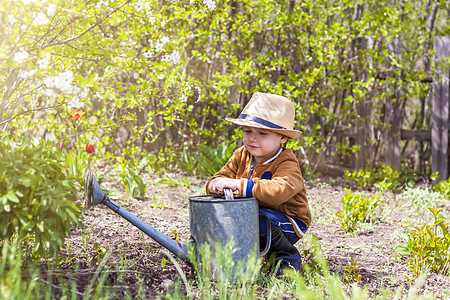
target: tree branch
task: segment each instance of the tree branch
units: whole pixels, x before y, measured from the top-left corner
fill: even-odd
[[[0,124],[1,125],[10,121],[21,115],[33,112],[39,111],[56,108],[62,105],[68,103],[66,102],[62,102],[62,103],[55,105],[54,105],[47,107],[43,107],[29,110],[25,111],[23,111],[19,113],[8,119],[1,121]]]
[[[35,47],[27,50],[28,52],[46,48],[49,47],[62,44],[65,44],[78,39],[96,27],[106,19],[116,12],[131,1],[132,0],[127,0],[122,4],[118,7],[109,13],[108,13],[106,17],[103,18],[90,27],[85,31],[78,35],[74,37],[63,40],[38,47]]]

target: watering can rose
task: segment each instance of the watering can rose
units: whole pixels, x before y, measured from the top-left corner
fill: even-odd
[[[86,152],[89,153],[93,153],[94,151],[94,146],[89,144],[87,144],[86,147]]]

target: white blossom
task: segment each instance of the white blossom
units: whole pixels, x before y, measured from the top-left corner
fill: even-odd
[[[44,57],[44,58],[41,59],[37,62],[40,69],[47,69],[48,66],[50,62],[50,54],[48,53],[46,53]]]
[[[203,4],[206,6],[207,6],[208,9],[212,11],[213,10],[216,8],[216,1],[212,0],[203,0]]]
[[[8,16],[8,20],[9,24],[13,24],[16,23],[17,19],[16,18],[13,14],[9,14]]]
[[[178,64],[180,60],[181,56],[180,57],[180,52],[178,50],[174,50],[171,55],[173,63],[176,64]]]
[[[196,87],[196,88],[198,92],[198,98],[196,102],[200,102],[200,101],[202,98],[202,91],[200,87]]]
[[[183,95],[180,97],[180,101],[185,102],[187,101],[188,97],[185,95]]]
[[[155,47],[156,51],[160,51],[163,50],[164,46],[169,42],[170,42],[170,39],[167,37],[162,37],[161,39],[156,42]]]
[[[144,51],[143,56],[148,59],[152,57],[152,55],[151,51],[147,51],[149,52],[145,52]]]
[[[27,51],[23,51],[21,48],[21,51],[15,53],[13,59],[13,61],[20,63],[21,63],[29,57],[29,53]]]
[[[37,0],[22,0],[22,3],[26,5],[30,4],[34,2],[37,2]]]
[[[139,0],[138,0],[135,5],[135,7],[137,11],[148,10],[150,9],[150,5],[147,1]]]
[[[56,92],[52,89],[45,89],[44,92],[45,95],[49,97],[52,97],[56,95]]]
[[[48,77],[44,79],[44,84],[49,88],[54,88],[58,89],[62,92],[64,93],[68,93],[72,92],[74,88],[72,85],[73,80],[74,80],[73,76],[73,72],[69,70],[62,72],[56,76],[54,77]]]
[[[36,70],[33,70],[29,71],[20,71],[19,76],[21,78],[26,79],[30,77],[35,74]]]
[[[67,102],[69,103],[67,104],[69,109],[78,109],[84,106],[84,104],[80,99],[78,96],[74,96],[71,101]]]
[[[86,98],[88,96],[89,90],[88,88],[84,88],[81,92],[79,96],[81,98]]]
[[[180,60],[180,52],[178,50],[174,50],[170,55],[165,55],[162,60],[168,62],[172,61],[174,64],[178,64]]]
[[[47,10],[48,15],[53,15],[56,11],[57,7],[56,5],[51,3],[48,7]]]
[[[37,25],[42,26],[48,24],[50,22],[49,20],[44,13],[37,13],[35,17],[34,22]]]

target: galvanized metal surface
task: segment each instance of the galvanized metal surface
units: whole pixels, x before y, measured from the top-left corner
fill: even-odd
[[[246,261],[251,254],[259,250],[259,220],[258,203],[255,198],[236,198],[229,200],[222,198],[218,198],[211,195],[191,197],[189,205],[190,217],[190,231],[199,252],[200,248],[208,244],[212,251],[211,252],[213,256],[212,262],[212,267],[217,269],[218,267],[213,255],[216,251],[216,242],[225,247],[233,238],[234,246],[238,249],[233,255],[233,260],[235,265],[242,260]]]

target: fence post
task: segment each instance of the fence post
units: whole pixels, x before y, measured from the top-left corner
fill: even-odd
[[[432,173],[439,172],[435,183],[437,183],[448,178],[448,131],[449,109],[449,66],[445,67],[444,60],[450,58],[450,36],[443,37],[435,37],[434,41],[435,55],[435,63],[436,67],[432,85],[433,89],[432,102],[432,129],[431,133],[432,143]]]
[[[393,165],[396,170],[400,172],[401,162],[400,144],[401,134],[401,87],[397,64],[393,64],[389,63],[391,68],[395,69],[395,72],[391,72],[388,76],[395,76],[395,82],[393,86],[393,94],[390,99],[386,99],[385,112],[385,122],[390,126],[386,132],[385,145],[385,163],[388,165]],[[401,54],[400,38],[394,37],[391,42],[388,42],[388,50],[392,57],[398,62]]]

